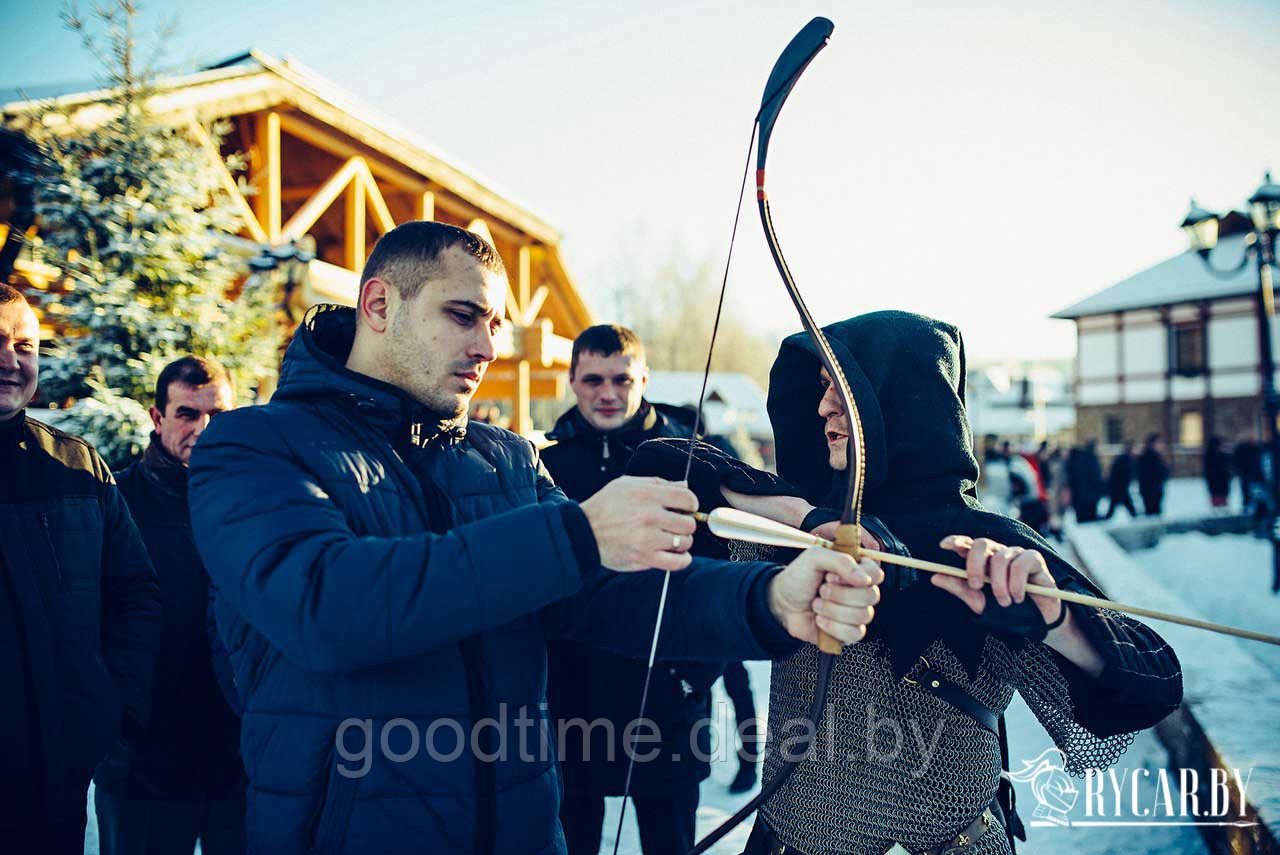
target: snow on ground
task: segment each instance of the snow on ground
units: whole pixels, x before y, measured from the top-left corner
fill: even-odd
[[[1197,532],[1164,535],[1154,548],[1129,552],[1130,557],[1209,620],[1266,633],[1276,633],[1280,628],[1280,595],[1271,593],[1272,569],[1272,545],[1267,541],[1247,535],[1226,534],[1213,536]],[[1241,647],[1266,667],[1280,680],[1280,647],[1242,640]]]

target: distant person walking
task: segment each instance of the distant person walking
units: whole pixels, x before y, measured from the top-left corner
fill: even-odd
[[[1136,462],[1134,455],[1134,442],[1125,441],[1122,452],[1112,462],[1108,477],[1108,485],[1109,507],[1103,519],[1110,519],[1118,506],[1122,506],[1128,511],[1130,516],[1136,518],[1138,514],[1133,503],[1131,488]]]
[[[1056,540],[1062,541],[1062,519],[1066,509],[1070,503],[1070,491],[1067,481],[1067,467],[1066,458],[1061,447],[1055,447],[1049,455],[1044,470],[1047,474],[1046,482],[1049,500],[1049,531]]]
[[[1212,507],[1221,508],[1226,507],[1232,478],[1231,459],[1223,447],[1223,439],[1219,436],[1210,437],[1205,453],[1204,472]]]
[[[1017,512],[1017,518],[1036,531],[1044,533],[1048,522],[1047,497],[1042,478],[1032,454],[1013,453],[1009,459],[1009,468],[1013,502]]]
[[[1091,439],[1081,448],[1073,449],[1068,462],[1068,476],[1072,498],[1072,503],[1078,523],[1089,522],[1098,519],[1097,505],[1101,495],[1102,483],[1101,467],[1096,452],[1096,440]]]
[[[1170,470],[1162,455],[1163,442],[1159,434],[1152,433],[1148,436],[1143,451],[1138,460],[1137,473],[1139,489],[1143,502],[1145,514],[1159,516],[1162,512],[1162,502],[1164,494],[1165,483],[1168,479]]]
[[[1252,435],[1245,435],[1236,444],[1232,453],[1232,467],[1239,479],[1243,507],[1246,513],[1251,513],[1257,501],[1256,491],[1263,483],[1261,447]]]

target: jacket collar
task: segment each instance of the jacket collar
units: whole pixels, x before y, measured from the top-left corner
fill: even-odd
[[[582,440],[593,439],[600,440],[606,437],[614,437],[621,438],[651,433],[663,425],[666,419],[659,409],[643,398],[640,408],[635,415],[617,428],[609,431],[601,431],[590,423],[576,406],[562,414],[547,435],[548,440],[560,442],[576,439]]]
[[[140,461],[141,470],[148,480],[170,496],[180,498],[185,501],[187,490],[188,467],[172,456],[163,446],[157,433],[153,431],[150,438],[150,442]]]

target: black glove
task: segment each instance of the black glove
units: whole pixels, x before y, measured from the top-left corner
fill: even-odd
[[[728,504],[721,492],[722,486],[743,494],[771,496],[802,496],[799,490],[771,473],[755,469],[706,442],[681,438],[659,438],[646,441],[636,450],[627,467],[627,475],[655,476],[674,481],[682,480],[689,462],[690,444],[693,448],[688,487],[698,497],[700,510],[705,512]]]
[[[986,603],[982,613],[977,616],[978,623],[994,632],[1013,638],[1023,638],[1042,643],[1050,630],[1060,625],[1065,618],[1067,603],[1063,602],[1059,619],[1052,625],[1047,624],[1038,608],[1029,596],[1020,603],[1014,602],[1007,606],[1000,606],[990,588],[986,586],[984,593]]]

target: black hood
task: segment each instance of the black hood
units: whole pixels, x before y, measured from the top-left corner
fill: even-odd
[[[978,469],[964,403],[965,365],[962,338],[954,326],[922,316],[900,311],[884,311],[858,316],[823,329],[851,387],[863,426],[867,458],[864,503],[872,514],[929,503],[961,504],[973,495]],[[806,332],[787,337],[771,371],[768,406],[774,432],[779,475],[804,490],[813,503],[841,506],[845,479],[829,467],[823,419],[816,412],[823,393],[818,377],[820,365],[815,347]],[[840,493],[832,496],[833,480]]]
[[[975,496],[978,467],[964,403],[965,361],[962,337],[953,325],[907,312],[885,311],[862,315],[823,328],[849,383],[863,424],[867,460],[863,510],[880,518],[916,557],[960,567],[960,558],[940,548],[939,542],[950,533],[984,537],[1041,552],[1059,585],[1097,593],[1072,567],[1056,555],[1046,541],[1022,522],[985,510]],[[820,361],[807,333],[785,338],[771,372],[767,407],[773,426],[779,475],[800,488],[812,503],[839,509],[844,507],[846,476],[829,468],[824,422],[816,413],[823,391],[819,381]],[[873,633],[890,639],[896,665],[907,667],[934,638],[942,637],[972,670],[978,663],[986,633],[965,605],[924,580],[890,609],[881,609],[871,626]]]
[[[313,307],[297,329],[283,359],[274,400],[329,398],[352,407],[372,426],[384,432],[394,441],[409,437],[420,442],[443,434],[450,441],[459,441],[465,434],[467,417],[441,418],[398,387],[347,368],[346,363],[354,341],[356,321],[355,309],[327,304]]]

